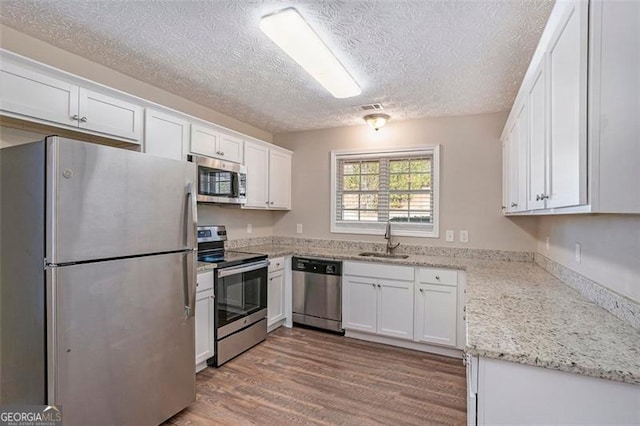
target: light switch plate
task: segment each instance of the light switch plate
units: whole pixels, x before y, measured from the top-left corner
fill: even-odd
[[[252,232],[252,224],[247,224],[247,231],[246,229],[247,234],[251,234]]]
[[[296,228],[296,232],[299,234],[302,234],[303,232],[303,225],[301,224],[297,224]]]
[[[461,243],[468,243],[468,231],[466,230],[460,230],[459,235],[459,239]]]
[[[575,246],[575,260],[577,264],[581,263],[581,247],[580,243],[576,243]]]
[[[549,251],[550,249],[550,238],[551,237],[547,236],[545,242],[546,247],[546,251]]]
[[[446,242],[454,242],[455,238],[454,234],[454,230],[446,230]]]

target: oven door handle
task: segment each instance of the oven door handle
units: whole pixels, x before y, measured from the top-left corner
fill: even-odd
[[[268,267],[270,261],[266,260],[257,262],[246,265],[236,266],[238,267],[223,268],[218,270],[218,278],[223,278],[229,276],[238,274],[252,271]]]

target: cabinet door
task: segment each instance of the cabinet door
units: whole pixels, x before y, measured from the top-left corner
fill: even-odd
[[[393,337],[405,339],[413,339],[413,330],[414,316],[413,312],[414,304],[414,297],[413,295],[414,283],[408,281],[380,280],[377,285],[378,291],[378,307],[377,330],[378,334]]]
[[[142,114],[143,110],[140,106],[109,96],[83,88],[79,88],[79,127],[85,129],[133,141],[140,141],[142,134]]]
[[[456,347],[457,289],[455,286],[450,286],[430,284],[419,284],[418,288],[416,304],[415,320],[416,332],[416,340],[420,342],[425,342]]]
[[[284,307],[284,273],[283,269],[278,271],[269,273],[267,310],[268,314],[268,327],[285,318]]]
[[[550,182],[547,207],[553,208],[586,204],[586,158],[587,152],[586,137],[587,73],[587,17],[588,3],[580,1],[562,2],[558,7],[562,7],[561,17],[549,44],[547,57],[548,65],[550,108],[549,176]]]
[[[291,154],[277,150],[271,149],[269,156],[269,208],[287,209],[291,209],[291,190],[292,168],[292,159]]]
[[[190,151],[193,153],[213,157],[220,157],[218,147],[220,134],[214,129],[196,124],[191,124],[191,146]]]
[[[346,329],[376,333],[377,329],[377,314],[378,292],[376,284],[372,279],[368,278],[348,276],[343,276],[343,307],[342,311],[343,321],[343,328]]]
[[[214,300],[213,291],[204,291],[196,293],[195,312],[195,344],[196,348],[195,353],[196,357],[195,361],[196,365],[204,362],[214,355],[214,342],[213,338],[214,330]]]
[[[508,133],[507,142],[508,145],[507,150],[507,189],[508,193],[506,211],[510,213],[518,211],[518,199],[519,177],[518,162],[519,154],[518,150],[519,146],[518,137],[517,120],[514,120]]]
[[[502,213],[504,214],[510,212],[509,205],[510,194],[509,185],[510,174],[509,165],[509,144],[508,133],[502,141]]]
[[[545,208],[546,181],[547,123],[546,114],[547,116],[546,76],[545,69],[546,63],[544,55],[542,60],[534,74],[533,82],[528,92],[529,132],[528,130],[529,140],[528,158],[529,168],[527,190],[527,210],[535,210]]]
[[[219,142],[218,147],[219,157],[227,161],[242,163],[243,157],[243,140],[239,138],[224,134],[220,134]]]
[[[149,154],[179,160],[185,160],[187,151],[189,144],[189,122],[177,117],[147,108],[145,112],[145,134],[144,151]]]
[[[261,144],[250,142],[245,142],[244,147],[244,162],[247,168],[247,200],[244,207],[257,208],[268,208],[269,174],[269,148]]]
[[[27,119],[39,120],[77,127],[78,123],[78,86],[40,74],[27,68],[9,62],[5,60],[0,63],[0,107],[2,111],[23,116]]]

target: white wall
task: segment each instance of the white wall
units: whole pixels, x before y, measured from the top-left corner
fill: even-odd
[[[502,175],[501,146],[499,139],[507,117],[507,112],[469,116],[391,122],[377,133],[365,125],[345,127],[275,135],[274,142],[294,151],[292,212],[274,212],[274,231],[276,235],[296,236],[296,224],[302,224],[304,237],[383,242],[382,237],[352,234],[331,234],[330,229],[330,151],[337,149],[405,147],[426,144],[441,144],[440,239],[399,237],[402,243],[444,246],[529,251],[536,251],[536,218],[504,218],[501,213]],[[469,244],[448,243],[443,240],[446,229],[457,230],[469,230]]]
[[[537,252],[589,278],[614,291],[640,303],[640,215],[567,215],[565,216],[548,216],[539,218]],[[581,244],[581,263],[575,261],[575,243]],[[549,236],[549,250],[546,249],[546,240]]]

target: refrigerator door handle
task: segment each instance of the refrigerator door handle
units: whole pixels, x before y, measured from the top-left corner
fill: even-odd
[[[196,240],[195,242],[197,225],[197,201],[192,182],[188,182],[186,186],[186,201],[185,224],[184,234],[185,246],[190,249],[196,249]],[[189,209],[191,211],[190,222],[189,219]]]
[[[193,256],[193,252],[185,252],[183,258],[183,292],[185,315],[185,319],[188,319],[194,315],[193,305],[195,302],[195,293],[193,291],[194,297],[191,297],[192,292],[191,290],[194,279],[194,265],[190,265],[189,258]]]

